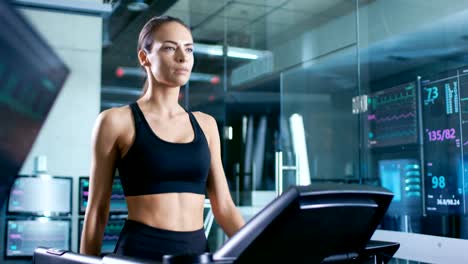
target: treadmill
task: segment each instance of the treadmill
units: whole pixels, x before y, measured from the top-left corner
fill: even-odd
[[[369,240],[382,219],[393,197],[392,193],[381,187],[352,184],[314,184],[307,186],[293,186],[266,206],[233,236],[222,245],[216,252],[199,255],[164,256],[163,262],[157,262],[123,257],[111,254],[103,257],[100,263],[120,263],[124,264],[149,263],[215,263],[219,264],[244,263],[387,263],[392,257],[399,247],[398,243]],[[42,250],[36,254],[41,257],[48,256],[54,259],[58,256]],[[38,259],[35,254],[34,264],[50,263]],[[89,262],[67,262],[72,263],[91,263]],[[66,254],[76,254],[65,251]]]

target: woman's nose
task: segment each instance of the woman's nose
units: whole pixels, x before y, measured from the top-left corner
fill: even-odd
[[[180,62],[184,62],[186,60],[186,56],[187,56],[184,51],[179,51],[177,55],[177,61]]]

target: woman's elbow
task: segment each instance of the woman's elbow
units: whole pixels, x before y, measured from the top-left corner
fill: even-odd
[[[213,215],[220,217],[231,215],[234,210],[238,210],[237,209],[235,205],[232,201],[233,200],[227,200],[225,201],[215,203],[217,204],[212,204]]]
[[[98,206],[92,205],[88,205],[88,206],[85,213],[85,225],[87,225],[99,228],[103,228],[106,226],[109,214],[109,206],[104,205]]]

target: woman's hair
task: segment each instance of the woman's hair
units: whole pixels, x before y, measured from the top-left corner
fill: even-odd
[[[154,41],[154,36],[156,31],[163,25],[170,22],[176,22],[180,24],[186,28],[190,31],[190,27],[186,24],[180,19],[175,17],[169,16],[155,16],[148,21],[143,27],[139,35],[137,47],[137,53],[141,50],[145,51],[147,54],[151,52]],[[146,79],[142,92],[142,96],[145,94],[149,86],[148,79]]]

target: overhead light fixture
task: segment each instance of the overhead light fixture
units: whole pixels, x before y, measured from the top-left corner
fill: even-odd
[[[256,60],[256,59],[271,55],[271,51],[266,51],[251,49],[235,47],[227,47],[227,56],[229,57],[245,59]],[[201,54],[216,56],[223,56],[223,45],[211,45],[207,44],[195,43],[194,46],[194,53]]]
[[[136,12],[140,12],[145,10],[149,8],[149,5],[144,2],[144,0],[133,0],[133,1],[127,4],[127,8],[129,11]]]
[[[258,55],[246,53],[247,52],[241,52],[229,49],[228,50],[227,54],[229,58],[230,57],[246,59],[249,59],[254,60],[258,58]]]
[[[49,219],[46,217],[40,217],[36,218],[37,221],[41,223],[45,223],[49,222]]]

